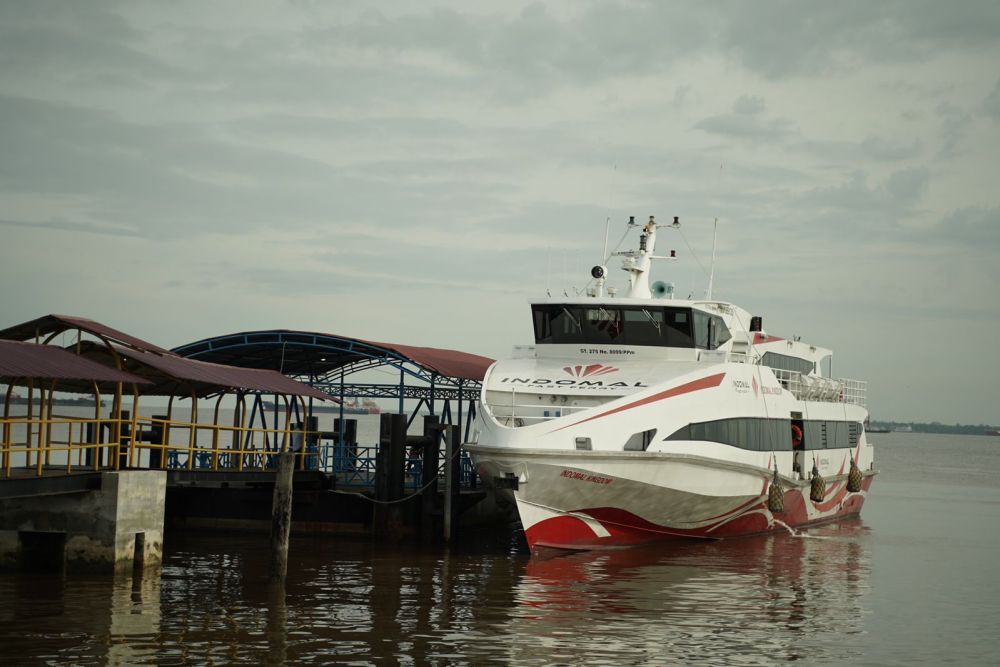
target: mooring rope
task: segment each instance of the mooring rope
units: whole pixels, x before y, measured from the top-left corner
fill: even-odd
[[[409,501],[419,496],[440,478],[440,471],[434,475],[434,476],[428,483],[418,489],[413,493],[400,499],[388,501],[383,501],[372,498],[361,492],[338,490],[340,489],[332,489],[328,491],[336,494],[357,496],[374,504],[385,505],[390,505],[397,504]],[[450,459],[445,460],[445,467],[449,466],[456,456],[461,455],[461,448],[459,447]]]

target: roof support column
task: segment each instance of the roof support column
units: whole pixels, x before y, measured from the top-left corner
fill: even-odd
[[[404,414],[404,400],[405,378],[404,370],[401,365],[400,370],[399,395],[398,406],[398,414]]]

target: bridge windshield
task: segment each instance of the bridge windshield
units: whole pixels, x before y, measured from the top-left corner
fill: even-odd
[[[585,306],[577,304],[557,305],[540,304],[532,306],[535,337],[536,344],[594,344],[691,348],[695,347],[692,312],[690,308],[671,307],[615,306],[611,305]]]

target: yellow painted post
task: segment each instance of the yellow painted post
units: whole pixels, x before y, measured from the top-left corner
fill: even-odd
[[[213,423],[212,460],[212,471],[218,471],[219,456],[218,452],[219,444],[219,414],[221,402],[224,394],[220,394],[217,399],[214,411]]]
[[[45,407],[46,403],[45,398],[45,389],[43,385],[40,389],[40,401],[38,423],[37,421],[38,429],[36,475],[40,477],[43,475],[43,468],[47,451],[47,444],[45,438],[46,432]]]
[[[73,423],[69,421],[68,426],[67,455],[67,473],[72,472],[72,464],[73,442]]]
[[[33,426],[34,416],[34,379],[28,379],[27,409],[25,419],[26,436],[25,459],[25,465],[30,468],[32,460],[31,458],[32,442],[34,434]]]
[[[133,467],[133,457],[135,448],[138,426],[138,414],[139,408],[138,404],[139,396],[137,385],[133,384],[133,398],[129,444],[127,463],[129,467]]]
[[[300,435],[301,439],[301,446],[298,454],[299,460],[298,465],[298,469],[304,469],[306,448],[307,444],[308,420],[305,403],[303,396],[293,397],[293,400],[297,400],[301,409],[302,427]]]
[[[93,386],[94,390],[95,404],[92,442],[88,442],[89,450],[91,452],[92,464],[92,469],[96,471],[99,467],[101,452],[101,448],[98,446],[102,437],[103,428],[100,420],[101,416],[100,412],[102,403],[100,388],[95,380]]]
[[[287,398],[283,396],[283,399],[285,403],[285,420],[283,438],[282,451],[286,452],[290,450],[290,438],[291,432],[290,430],[292,410]]]
[[[3,420],[2,439],[2,468],[6,477],[9,477],[10,462],[11,456],[11,425],[9,421],[10,406],[14,385],[14,378],[11,378],[6,395],[4,405]]]
[[[121,442],[121,429],[122,383],[118,382],[116,385],[115,395],[113,403],[112,442],[109,448],[109,453],[113,459],[113,465],[109,465],[116,471],[119,467],[119,461]]]
[[[11,452],[11,448],[10,435],[11,431],[10,424],[7,420],[7,415],[5,411],[2,433],[2,466],[5,476],[9,477],[9,472]]]
[[[45,410],[45,440],[46,444],[45,457],[45,466],[50,465],[51,461],[52,421],[52,414],[54,390],[58,380],[53,380],[48,391],[48,399],[47,404],[43,403],[43,408]],[[47,410],[44,406],[47,405]]]
[[[189,437],[187,466],[188,470],[192,470],[194,461],[196,438],[197,432],[195,426],[197,419],[197,395],[193,390],[191,396],[192,403],[189,418]]]
[[[213,471],[217,471],[219,462],[218,445],[219,447],[219,425],[215,422],[212,427],[212,460],[211,467]]]
[[[150,468],[153,468],[153,451],[154,447],[158,453],[156,469],[163,469],[166,465],[167,458],[170,450],[170,443],[169,439],[171,427],[173,423],[170,414],[166,415],[151,415],[150,420],[151,430],[156,430],[156,424],[153,422],[159,422],[159,437],[156,442],[150,442],[148,446],[150,461]]]
[[[79,426],[80,428],[77,441],[78,441],[79,445],[77,449],[77,467],[82,467],[84,462],[85,442],[85,429],[86,423],[82,417]]]
[[[173,423],[173,413],[174,397],[172,394],[168,401],[166,421],[163,425],[163,436],[160,445],[160,468],[163,469],[166,464],[170,446],[170,434]]]
[[[132,465],[132,454],[135,450],[135,441],[139,428],[139,389],[133,385],[132,404],[132,424],[129,429],[128,440],[128,456],[127,460],[130,468]]]

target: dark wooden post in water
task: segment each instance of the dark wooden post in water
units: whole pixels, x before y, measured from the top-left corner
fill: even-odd
[[[444,541],[451,541],[453,537],[453,523],[458,503],[460,476],[460,426],[445,426],[445,449],[446,455],[444,505]]]
[[[357,419],[343,419],[343,427],[340,418],[334,418],[335,441],[334,468],[335,472],[354,472],[354,463],[357,457]]]
[[[405,469],[407,415],[403,414],[382,414],[380,425],[380,441],[376,461],[376,500],[380,502],[375,505],[373,525],[376,534],[382,537],[399,538],[402,531],[402,507],[394,502],[403,498]]]
[[[99,422],[89,422],[86,426],[86,439],[89,446],[85,453],[85,467],[96,470],[103,466],[104,453],[104,448],[95,446],[104,443],[103,433],[104,431],[104,425]]]
[[[422,490],[421,507],[421,525],[423,537],[428,540],[435,538],[435,521],[437,505],[439,456],[440,436],[441,430],[439,417],[435,415],[424,415],[422,462],[420,484]]]
[[[276,474],[272,508],[271,547],[271,566],[270,575],[272,580],[284,582],[287,572],[288,550],[292,505],[293,475],[295,464],[295,455],[291,452],[284,452],[278,455],[278,466]]]
[[[164,455],[165,431],[167,427],[165,423],[168,419],[168,415],[152,415],[153,423],[149,432],[144,433],[145,441],[160,446],[159,448],[153,448],[149,449],[149,469],[160,469],[165,467],[163,459]],[[137,450],[137,459],[139,458],[141,450]],[[139,462],[138,460],[134,463],[138,468]],[[164,423],[157,421],[162,419]]]
[[[309,433],[305,439],[305,449],[306,453],[304,469],[315,470],[319,468],[319,418],[315,416],[309,415],[306,421],[306,431]]]

